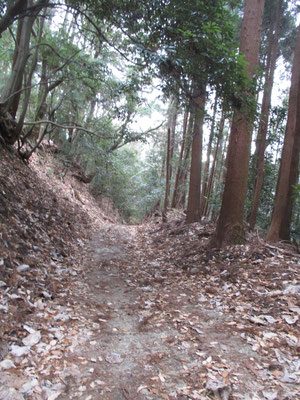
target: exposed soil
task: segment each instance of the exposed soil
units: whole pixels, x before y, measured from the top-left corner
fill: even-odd
[[[161,225],[159,220],[138,226],[128,226],[107,222],[111,216],[105,216],[84,185],[75,181],[70,172],[64,173],[46,155],[36,157],[29,168],[9,159],[0,161],[1,204],[0,221],[1,225],[0,284],[1,303],[0,350],[0,400],[57,400],[78,399],[82,400],[163,399],[168,400],[209,399],[232,400],[237,399],[300,400],[299,318],[300,306],[299,257],[291,246],[270,246],[258,237],[249,235],[246,245],[228,247],[221,251],[208,250],[206,245],[214,227],[207,223],[183,225],[181,214],[169,214],[169,224]]]
[[[169,310],[162,310],[153,298],[154,293],[157,301],[161,293],[142,280],[133,282],[131,277],[136,275],[137,268],[141,268],[151,275],[155,274],[156,269],[154,260],[146,263],[144,258],[148,250],[144,243],[140,249],[139,228],[114,225],[102,228],[91,241],[90,246],[93,258],[85,275],[85,282],[89,288],[87,304],[92,304],[90,311],[90,325],[96,322],[99,326],[88,340],[76,347],[71,357],[88,361],[84,366],[79,366],[79,382],[73,382],[66,395],[61,395],[59,399],[77,398],[84,399],[88,394],[95,398],[114,400],[124,399],[191,398],[205,398],[207,378],[207,372],[213,359],[221,362],[219,379],[228,377],[227,371],[238,378],[235,398],[243,398],[245,392],[251,393],[262,386],[253,381],[253,374],[249,368],[249,361],[258,362],[261,358],[239,337],[233,335],[223,328],[229,318],[218,312],[204,307],[200,304],[191,304],[189,295],[180,290],[173,290],[168,306]],[[220,398],[228,398],[231,391],[229,380],[224,379],[220,389]],[[183,326],[180,320],[187,313],[198,322],[188,321],[190,326]],[[79,387],[82,383],[82,376],[86,376],[84,394],[80,395]],[[186,340],[186,331],[192,331],[192,335]],[[175,324],[170,322],[174,317],[178,319]],[[160,322],[154,323],[158,316]],[[136,255],[143,255],[142,259]]]

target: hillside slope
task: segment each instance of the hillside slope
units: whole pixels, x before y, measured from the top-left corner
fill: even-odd
[[[78,172],[65,167],[47,151],[37,153],[27,166],[10,153],[0,151],[0,400],[210,400],[299,400],[300,366],[299,360],[300,298],[299,269],[300,257],[291,245],[272,246],[254,234],[248,234],[247,243],[216,250],[206,246],[215,227],[208,223],[184,224],[184,216],[170,211],[167,224],[161,224],[161,218],[139,226],[122,225],[103,213],[95,199],[90,196],[87,186],[77,180]]]
[[[7,340],[18,342],[26,332],[20,328],[21,324],[26,323],[27,319],[41,307],[46,306],[49,299],[53,299],[60,293],[66,292],[65,282],[69,275],[74,273],[76,266],[80,261],[78,254],[83,258],[83,250],[93,231],[97,230],[108,217],[102,212],[97,203],[89,193],[87,186],[72,176],[72,172],[64,167],[61,163],[54,159],[49,150],[41,151],[33,156],[28,166],[13,154],[0,149],[0,285],[1,289],[0,338],[0,358],[4,356],[7,350],[6,345]]]

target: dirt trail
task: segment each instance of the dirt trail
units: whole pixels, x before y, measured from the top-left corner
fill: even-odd
[[[81,304],[85,301],[85,307],[81,307],[82,317],[89,321],[90,331],[83,330],[69,353],[66,354],[66,367],[60,376],[65,388],[57,399],[100,399],[104,400],[141,399],[206,399],[210,398],[229,399],[247,398],[246,394],[256,392],[262,387],[255,382],[255,377],[249,368],[249,360],[258,361],[259,356],[251,350],[250,345],[224,328],[224,322],[228,322],[228,317],[212,309],[206,309],[201,302],[192,304],[189,300],[189,294],[179,288],[173,290],[169,300],[168,309],[160,305],[160,295],[169,286],[167,281],[160,282],[159,290],[155,287],[151,287],[138,271],[154,276],[153,268],[157,269],[159,263],[147,253],[147,245],[140,249],[138,228],[112,225],[105,227],[95,235],[90,244],[91,261],[87,267],[84,278],[88,291],[84,300],[80,299]],[[219,360],[219,371],[212,364],[212,360]],[[183,317],[191,316],[189,323],[183,322]],[[234,377],[230,382],[228,376]],[[188,340],[185,332],[189,333]]]
[[[300,368],[300,308],[299,255],[288,245],[270,245],[257,236],[249,233],[246,243],[213,251],[206,244],[215,227],[207,222],[183,225],[184,216],[175,211],[168,216],[168,223],[162,225],[159,218],[154,218],[147,224],[136,227],[103,224],[111,219],[105,216],[86,187],[74,181],[71,170],[66,177],[62,170],[55,178],[51,171],[59,171],[59,165],[44,152],[33,157],[33,172],[4,152],[0,155],[0,178],[3,191],[0,221],[0,400],[120,400],[125,399],[204,400],[214,398],[224,400],[299,400]],[[81,200],[74,198],[75,189],[79,191]],[[97,232],[89,243],[91,232]]]

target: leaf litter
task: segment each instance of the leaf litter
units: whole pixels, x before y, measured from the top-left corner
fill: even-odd
[[[57,164],[53,169],[59,172],[50,178],[45,171],[55,162],[48,152],[35,156],[29,168],[10,160],[1,159],[0,181],[1,185],[0,301],[0,399],[11,400],[35,399],[39,400],[90,399],[116,400],[125,399],[279,399],[300,399],[299,321],[300,309],[299,255],[288,245],[270,246],[255,235],[248,235],[247,244],[209,251],[207,245],[213,226],[204,222],[187,226],[182,224],[182,215],[169,214],[169,224],[162,225],[154,219],[138,227],[111,224],[83,185],[77,187],[81,200],[74,196],[74,187],[80,184],[67,174],[60,174]]]

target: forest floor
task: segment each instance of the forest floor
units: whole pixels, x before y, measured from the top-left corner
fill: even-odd
[[[87,187],[76,179],[74,171],[65,168],[46,151],[38,153],[27,166],[13,156],[0,150],[0,400],[56,400],[78,399],[83,400],[220,399],[273,400],[300,399],[300,333],[300,283],[299,278],[300,256],[291,245],[283,244],[276,246],[266,243],[257,235],[248,235],[246,245],[228,247],[220,251],[209,250],[207,244],[214,227],[206,222],[184,225],[181,213],[169,213],[169,223],[162,225],[158,218],[138,226],[122,225],[115,214],[106,215],[89,193]]]

